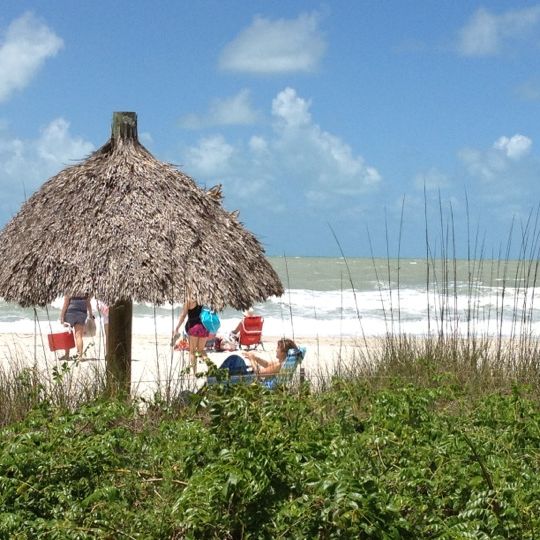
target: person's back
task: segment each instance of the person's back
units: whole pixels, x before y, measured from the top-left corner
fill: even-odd
[[[94,318],[89,295],[80,294],[75,296],[65,296],[60,316],[60,323],[69,325],[73,328],[78,357],[81,358],[84,352],[83,343],[83,339],[84,327],[87,317]],[[69,358],[69,350],[66,350],[64,357],[65,359]]]

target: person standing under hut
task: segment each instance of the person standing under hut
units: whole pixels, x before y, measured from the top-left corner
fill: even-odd
[[[191,366],[194,374],[196,374],[197,366],[197,359],[204,355],[205,348],[209,333],[202,323],[200,317],[202,306],[188,298],[186,298],[175,329],[173,337],[177,336],[182,325],[186,319],[185,331],[188,336],[189,346],[189,353]]]
[[[61,324],[68,324],[73,328],[74,336],[78,359],[82,358],[84,352],[83,343],[84,328],[87,316],[94,318],[89,295],[79,295],[75,296],[65,296],[61,313],[60,320]],[[63,358],[68,360],[69,356],[69,349],[67,349]]]

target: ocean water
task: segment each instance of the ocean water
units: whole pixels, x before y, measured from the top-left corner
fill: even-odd
[[[389,332],[421,336],[440,332],[470,335],[504,336],[540,333],[539,266],[537,261],[483,261],[406,259],[393,259],[281,257],[269,259],[281,278],[286,290],[282,298],[273,297],[254,306],[256,313],[264,316],[264,335],[323,337],[330,336],[359,337],[381,336]],[[45,309],[24,309],[0,300],[0,333],[46,333],[59,327],[58,321],[62,302],[61,297]],[[170,335],[181,306],[155,306],[147,304],[134,304],[133,332],[147,335]],[[241,312],[227,308],[221,313],[222,327],[220,332],[226,333],[234,328],[242,316]]]

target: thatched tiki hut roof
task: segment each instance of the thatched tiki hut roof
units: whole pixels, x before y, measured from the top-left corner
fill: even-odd
[[[218,190],[204,191],[189,177],[173,166],[156,160],[137,140],[136,114],[117,114],[123,122],[113,133],[111,139],[82,163],[66,168],[46,182],[22,207],[0,234],[0,297],[23,306],[46,305],[62,294],[88,291],[109,303],[122,299],[160,304],[183,301],[186,288],[195,300],[221,310],[227,304],[237,309],[244,309],[271,296],[283,294],[282,284],[266,258],[259,242],[233,215],[222,208]]]
[[[265,257],[261,244],[238,220],[235,214],[227,212],[221,205],[221,193],[217,187],[207,192],[174,166],[157,160],[138,142],[136,113],[114,113],[112,139],[82,162],[66,168],[46,182],[22,207],[0,234],[0,297],[23,306],[44,305],[65,294],[88,292],[112,305],[124,301],[150,302],[157,304],[183,301],[187,290],[198,303],[210,305],[219,310],[228,305],[238,309],[244,309],[273,295],[281,295],[284,289],[277,275]]]

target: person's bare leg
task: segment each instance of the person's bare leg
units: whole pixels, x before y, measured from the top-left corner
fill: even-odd
[[[75,324],[74,329],[74,333],[75,343],[77,351],[77,353],[81,358],[82,356],[84,351],[83,346],[83,338],[84,326],[80,324]]]
[[[199,337],[198,339],[197,346],[198,357],[202,358],[206,356],[205,352],[206,344],[208,338],[206,337]]]
[[[191,367],[194,375],[196,374],[197,368],[197,358],[198,336],[188,336],[189,344],[189,354]]]
[[[197,362],[199,358],[205,358],[205,350],[206,344],[208,337],[191,336],[189,337],[190,351],[190,359],[192,367],[194,374],[196,374],[197,368]]]

